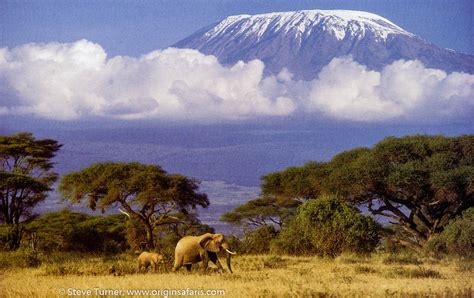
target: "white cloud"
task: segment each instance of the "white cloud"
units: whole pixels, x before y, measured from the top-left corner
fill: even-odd
[[[295,107],[292,101],[286,98],[271,98],[264,95],[261,88],[264,65],[259,59],[247,63],[239,62],[231,67],[223,67],[214,56],[207,56],[194,50],[169,48],[161,51],[155,51],[138,58],[119,56],[108,59],[101,46],[85,40],[74,43],[66,44],[51,43],[45,44],[30,44],[8,50],[4,49],[0,52],[0,92],[15,97],[15,102],[0,99],[0,105],[11,113],[22,114],[35,114],[43,117],[63,120],[94,116],[107,116],[128,119],[151,118],[197,120],[239,119],[258,116],[285,115],[292,113]]]
[[[474,110],[474,76],[462,73],[456,73],[448,74],[442,70],[425,68],[421,62],[400,60],[388,65],[380,72],[372,71],[354,61],[350,57],[334,58],[319,74],[319,78],[313,81],[308,101],[308,105],[313,112],[322,112],[334,118],[341,119],[364,121],[399,119],[430,121],[455,117],[472,117]]]
[[[28,44],[10,49],[0,49],[0,114],[32,114],[40,117],[63,120],[96,117],[109,117],[123,119],[154,119],[213,122],[223,120],[237,120],[267,116],[285,116],[297,113],[305,113],[320,117],[360,121],[413,120],[448,119],[472,116],[474,109],[474,76],[461,73],[448,74],[440,70],[425,68],[419,61],[398,61],[385,67],[381,72],[371,71],[347,57],[333,59],[321,72],[318,78],[310,82],[296,81],[286,69],[276,76],[263,77],[264,64],[258,60],[237,63],[229,67],[221,65],[214,56],[206,55],[194,50],[170,48],[149,53],[138,58],[123,56],[109,58],[101,46],[86,40],[81,40],[73,43]]]

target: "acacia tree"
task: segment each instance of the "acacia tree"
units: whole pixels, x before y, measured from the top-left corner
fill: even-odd
[[[198,182],[194,180],[181,175],[171,175],[167,173],[157,165],[146,165],[138,163],[116,163],[109,162],[94,164],[82,170],[68,174],[61,179],[59,189],[65,199],[75,203],[86,201],[92,210],[100,209],[103,213],[106,208],[123,208],[125,213],[129,215],[131,219],[142,224],[146,232],[146,241],[149,248],[154,248],[153,230],[155,226],[174,224],[180,221],[178,214],[186,216],[198,206],[207,207],[209,202],[205,194],[198,192]]]
[[[290,168],[284,171],[267,175],[277,181],[264,186],[282,197],[290,199],[305,198],[301,194],[309,194],[309,198],[315,194],[338,194],[355,205],[364,206],[374,215],[386,217],[401,231],[394,235],[394,239],[418,251],[433,235],[442,231],[449,221],[474,204],[474,135],[458,137],[428,136],[389,137],[383,140],[372,148],[359,148],[344,152],[325,163],[311,163],[299,168]]]
[[[397,226],[402,229],[403,233],[398,235],[396,240],[418,251],[434,234],[441,232],[451,219],[455,217],[474,204],[474,135],[450,138],[439,136],[414,136],[399,138],[390,137],[383,140],[373,148],[355,156],[352,160],[348,158],[344,165],[330,164],[331,174],[327,176],[324,182],[328,190],[333,192],[337,191],[353,203],[366,205],[371,213],[389,218]],[[350,151],[344,155],[351,155]]]
[[[327,171],[324,163],[311,161],[301,167],[290,167],[282,171],[268,174],[262,177],[262,182],[261,186],[264,197],[268,197],[276,199],[281,202],[284,201],[297,201],[301,203],[313,198],[318,197],[321,193],[321,178],[327,175]]]
[[[251,200],[222,215],[221,220],[227,222],[237,225],[240,225],[251,230],[269,226],[281,228],[286,221],[295,215],[297,207],[306,200],[316,197],[320,194],[319,179],[326,173],[322,163],[311,162],[302,167],[292,167],[280,172],[271,173],[262,177],[262,197]]]
[[[264,197],[248,201],[244,204],[237,207],[233,210],[222,215],[221,220],[227,222],[237,225],[241,225],[245,228],[257,228],[270,225],[276,225],[280,230],[282,227],[284,222],[295,214],[300,202],[295,200],[280,200],[274,197]]]
[[[51,190],[51,186],[57,179],[57,174],[51,171],[54,164],[51,160],[62,146],[57,141],[49,139],[35,139],[31,133],[20,133],[8,136],[0,136],[0,221],[10,225],[18,225],[23,221],[30,219],[33,215],[32,210],[39,203],[45,200],[47,192]]]

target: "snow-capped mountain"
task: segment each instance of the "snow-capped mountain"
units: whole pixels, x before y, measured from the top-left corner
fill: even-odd
[[[306,10],[304,11],[273,13],[254,15],[242,15],[230,16],[223,20],[202,29],[175,44],[174,47],[196,49],[204,53],[217,56],[222,64],[231,64],[241,60],[261,59],[265,64],[267,73],[276,74],[284,67],[290,70],[297,79],[314,79],[323,66],[327,65],[333,58],[350,54],[355,61],[377,70],[396,60],[403,59],[409,60],[418,59],[427,67],[443,69],[449,72],[458,71],[474,73],[474,56],[460,53],[438,47],[401,28],[383,17],[368,12],[340,10]]]

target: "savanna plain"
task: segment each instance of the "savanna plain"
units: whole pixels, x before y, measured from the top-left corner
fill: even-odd
[[[300,257],[269,255],[249,255],[237,256],[233,258],[234,273],[219,273],[212,264],[205,275],[197,265],[190,274],[183,268],[178,272],[170,272],[171,264],[167,264],[167,268],[159,267],[156,272],[137,272],[136,255],[126,254],[108,256],[61,253],[50,255],[38,255],[21,252],[8,252],[1,255],[0,292],[2,297],[43,297],[98,296],[106,297],[127,296],[144,297],[161,296],[156,290],[191,290],[225,290],[224,294],[215,291],[209,293],[227,297],[408,297],[472,297],[472,289],[474,281],[474,264],[472,260],[449,258],[434,258],[409,254],[397,254],[377,253],[367,257],[344,254],[336,258]],[[131,290],[148,290],[151,292],[128,292]],[[90,294],[85,294],[88,289]]]

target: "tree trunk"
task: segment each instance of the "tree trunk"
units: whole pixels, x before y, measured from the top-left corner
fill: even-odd
[[[152,250],[155,248],[154,244],[153,229],[151,225],[147,220],[143,219],[142,220],[142,221],[145,227],[146,233],[147,249]]]
[[[130,218],[136,220],[141,223],[142,223],[145,229],[146,233],[146,242],[147,248],[148,250],[152,250],[156,247],[154,245],[153,228],[152,224],[144,217],[138,213],[133,211],[129,205],[123,202],[122,203],[122,207],[128,211],[129,212],[126,212],[120,209],[118,210],[125,214]]]

